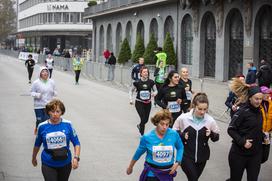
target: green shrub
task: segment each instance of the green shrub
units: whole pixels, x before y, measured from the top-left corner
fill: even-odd
[[[152,33],[150,37],[149,43],[148,43],[143,56],[145,60],[145,63],[148,64],[154,64],[157,62],[154,62],[154,59],[155,55],[154,50],[158,47],[157,42],[153,33]]]
[[[172,65],[177,65],[177,59],[176,54],[174,48],[173,42],[172,40],[169,32],[167,32],[166,37],[164,41],[163,50],[167,55],[167,64]]]
[[[134,62],[138,62],[138,60],[141,56],[142,58],[145,51],[144,43],[143,39],[140,34],[139,32],[137,35],[137,37],[136,42],[132,57],[132,61]]]
[[[123,64],[127,62],[128,62],[128,61],[131,57],[131,51],[129,43],[126,37],[121,44],[121,49],[118,56],[118,63]]]
[[[88,6],[90,7],[98,4],[97,3],[95,0],[92,0],[88,2]]]

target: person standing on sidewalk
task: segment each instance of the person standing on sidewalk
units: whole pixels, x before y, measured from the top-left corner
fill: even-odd
[[[30,54],[29,53],[28,58],[25,62],[25,66],[27,67],[28,75],[29,84],[31,84],[31,79],[33,74],[35,63],[36,62],[32,59],[32,55]]]
[[[158,92],[158,94],[156,97],[156,101],[157,105],[158,105],[164,109],[169,109],[169,110],[172,114],[173,119],[173,123],[174,123],[178,116],[182,113],[183,108],[183,103],[187,101],[186,95],[184,87],[182,87],[179,85],[179,81],[180,77],[177,71],[171,70],[173,71],[170,71],[162,87]],[[174,125],[170,125],[171,128]]]
[[[144,169],[140,176],[140,181],[173,181],[173,179],[176,175],[176,171],[182,160],[183,154],[183,145],[181,140],[177,132],[169,128],[172,123],[172,118],[171,113],[167,110],[161,110],[155,114],[155,116],[151,118],[151,122],[155,125],[155,129],[152,130],[141,137],[140,143],[126,171],[129,176],[133,172],[133,168],[138,159],[146,152],[146,156],[145,160]]]
[[[108,64],[108,60],[111,55],[111,52],[107,49],[105,49],[103,53],[104,59],[105,57],[105,63],[104,61],[105,65]]]
[[[151,109],[151,99],[157,94],[157,90],[155,84],[153,80],[149,79],[149,71],[147,67],[142,67],[140,71],[140,80],[133,82],[133,86],[132,86],[130,91],[129,92],[130,104],[133,105],[133,92],[135,91],[137,92],[135,104],[135,107],[139,116],[141,120],[140,124],[137,125],[137,129],[138,128],[141,135],[144,135],[145,125],[148,121]]]
[[[40,123],[48,119],[49,117],[46,113],[45,108],[46,104],[54,98],[57,94],[55,86],[55,82],[51,79],[49,79],[49,72],[47,68],[45,67],[41,67],[40,70],[39,78],[33,82],[31,89],[31,95],[34,99],[34,109],[36,117],[36,124],[34,132],[35,135],[37,132],[37,128]]]
[[[53,69],[54,65],[54,59],[53,59],[51,54],[48,54],[48,56],[45,61],[45,65],[48,69],[50,74],[49,73],[49,78],[53,77],[52,76]]]
[[[236,86],[240,89],[247,90],[244,96],[246,101],[245,105],[239,108],[232,118],[228,128],[228,133],[232,139],[232,145],[229,152],[229,156],[230,178],[229,180],[234,181],[241,181],[245,168],[247,172],[247,177],[249,181],[257,181],[260,170],[262,158],[262,144],[264,136],[262,129],[262,117],[261,113],[260,108],[262,101],[263,94],[258,86],[253,86],[249,87],[247,84]]]
[[[194,97],[192,101],[192,109],[188,112],[179,116],[173,126],[173,129],[178,131],[184,144],[184,156],[181,165],[183,170],[187,177],[188,181],[198,181],[205,167],[206,163],[210,156],[210,149],[208,145],[209,138],[214,142],[219,141],[219,129],[215,120],[207,113],[208,109],[209,103],[206,93],[197,93]]]
[[[111,52],[111,55],[108,60],[108,65],[107,63],[108,67],[108,79],[106,80],[111,81],[115,80],[114,79],[114,77],[115,71],[114,73],[115,69],[116,61],[116,57],[115,57],[113,52]]]
[[[46,113],[51,116],[48,120],[40,124],[39,123],[38,132],[35,142],[32,155],[32,164],[35,168],[37,165],[37,155],[42,144],[44,148],[41,154],[42,169],[42,173],[45,181],[68,181],[70,174],[72,168],[77,169],[79,165],[80,155],[80,143],[76,132],[72,125],[71,121],[66,120],[61,117],[65,112],[65,106],[60,100],[54,99],[46,105]],[[71,141],[74,147],[74,154],[73,159],[69,145]]]
[[[79,82],[79,79],[81,71],[82,65],[83,67],[84,60],[83,58],[79,58],[81,57],[77,54],[73,59],[73,65],[75,73],[75,84],[77,85],[79,84],[78,80]]]

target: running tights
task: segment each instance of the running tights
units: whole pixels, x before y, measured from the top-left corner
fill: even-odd
[[[75,80],[77,84],[78,82],[81,70],[75,70]]]
[[[185,174],[186,174],[188,181],[198,181],[198,180],[202,173],[205,167],[206,163],[206,160],[205,162],[195,163],[195,161],[191,159],[184,157],[183,156],[182,165],[181,167]]]
[[[244,170],[246,169],[247,173],[247,181],[257,181],[260,169],[261,161],[261,155],[262,157],[261,151],[257,154],[248,156],[240,155],[232,151],[230,151],[229,156],[230,176],[230,180],[233,181],[241,181],[242,179]]]
[[[28,72],[28,78],[30,82],[31,80],[34,68],[27,68]]]
[[[151,109],[151,103],[146,104],[138,101],[135,101],[135,106],[139,116],[141,120],[140,124],[139,125],[140,128],[139,129],[140,134],[143,135],[144,133],[145,128],[145,124],[148,122],[149,116]]]
[[[42,172],[45,181],[68,181],[70,175],[71,169],[71,164],[66,165],[63,167],[50,167],[43,164],[42,165]]]

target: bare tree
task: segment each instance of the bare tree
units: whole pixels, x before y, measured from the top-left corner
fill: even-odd
[[[15,3],[14,0],[0,0],[0,41],[4,40],[14,29],[15,31],[16,25],[15,21],[16,19],[16,15],[15,11],[13,7],[14,3]]]

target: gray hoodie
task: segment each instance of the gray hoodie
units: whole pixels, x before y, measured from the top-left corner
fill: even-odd
[[[31,96],[34,97],[34,109],[40,109],[45,108],[46,104],[54,98],[57,94],[55,86],[55,82],[51,79],[43,80],[40,76],[42,70],[47,70],[49,74],[49,70],[45,67],[41,67],[40,70],[39,74],[39,78],[33,82],[31,89]]]

